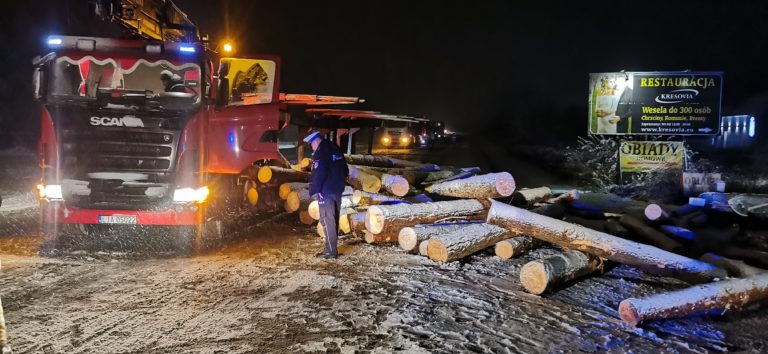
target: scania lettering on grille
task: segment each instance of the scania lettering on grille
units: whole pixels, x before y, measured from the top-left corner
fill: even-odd
[[[132,127],[144,127],[144,123],[141,119],[134,116],[125,116],[121,118],[113,117],[98,117],[94,116],[90,118],[90,124],[94,126],[109,126]]]

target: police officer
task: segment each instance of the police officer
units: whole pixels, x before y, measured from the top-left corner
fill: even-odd
[[[338,227],[341,199],[345,186],[345,182],[348,175],[348,168],[341,150],[333,143],[324,139],[318,131],[312,131],[303,141],[311,145],[313,151],[312,158],[312,172],[310,177],[309,192],[313,199],[317,200],[319,205],[320,221],[326,235],[324,251],[317,254],[317,258],[334,259],[338,257],[337,247],[338,237]]]

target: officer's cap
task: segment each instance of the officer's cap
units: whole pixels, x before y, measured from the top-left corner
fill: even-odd
[[[318,139],[322,136],[321,135],[320,132],[315,130],[316,131],[313,131],[304,138],[303,141],[308,144],[312,142],[313,140]]]

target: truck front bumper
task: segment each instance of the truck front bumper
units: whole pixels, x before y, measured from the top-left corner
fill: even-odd
[[[43,200],[41,203],[42,223],[63,224],[110,224],[133,225],[152,225],[185,226],[200,225],[202,221],[202,205],[193,203],[173,204],[169,209],[155,210],[118,210],[96,209],[84,209],[68,206],[62,201],[55,201]]]

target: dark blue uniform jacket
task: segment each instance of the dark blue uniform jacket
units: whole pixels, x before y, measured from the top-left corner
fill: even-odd
[[[323,140],[315,151],[312,156],[312,169],[309,190],[311,196],[320,193],[323,197],[330,196],[338,197],[342,195],[345,185],[349,170],[343,155],[337,145],[327,140]]]

